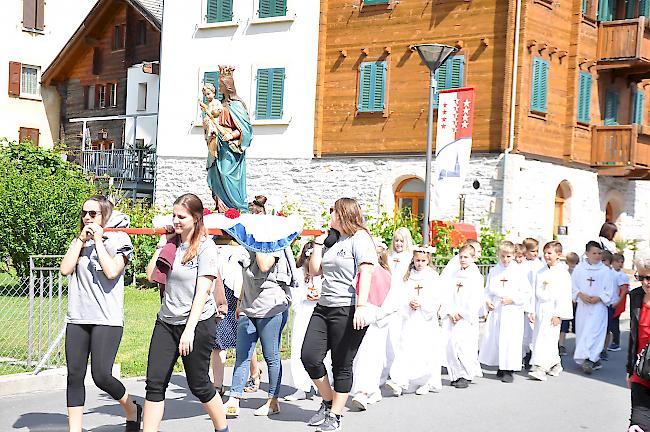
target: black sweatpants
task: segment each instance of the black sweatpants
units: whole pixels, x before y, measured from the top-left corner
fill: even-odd
[[[75,324],[67,323],[65,345],[67,369],[67,407],[85,406],[85,392],[84,381],[86,373],[89,355],[91,355],[91,372],[93,380],[97,387],[109,394],[113,399],[118,400],[125,396],[126,390],[123,384],[112,375],[112,368],[119,346],[123,332],[123,327],[88,324]]]
[[[356,331],[353,327],[353,322],[355,307],[350,306],[344,307],[327,307],[320,305],[316,305],[308,326],[301,351],[301,360],[307,372],[312,379],[318,379],[326,376],[326,370],[323,362],[328,350],[331,350],[332,367],[334,383],[333,388],[338,393],[349,393],[352,387],[353,375],[353,361],[368,327]]]
[[[174,366],[180,354],[178,348],[181,336],[185,329],[185,325],[172,325],[157,319],[154,328],[149,348],[146,383],[146,400],[153,402],[164,402],[166,390],[170,381]],[[215,397],[216,391],[209,377],[210,358],[214,344],[216,325],[214,316],[199,322],[195,329],[193,348],[189,355],[181,357],[183,362],[190,391],[203,403],[207,403]]]
[[[649,388],[638,383],[631,383],[631,413],[630,426],[635,425],[639,426],[643,431],[650,431],[650,388]]]

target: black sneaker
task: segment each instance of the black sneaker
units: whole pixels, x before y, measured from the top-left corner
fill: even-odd
[[[455,387],[459,389],[463,389],[468,388],[469,384],[467,380],[465,378],[461,378],[456,381]]]
[[[600,355],[600,359],[604,361],[608,361],[609,359],[609,355],[607,351],[608,350],[603,350]]]
[[[502,378],[504,375],[504,371],[499,369],[498,371],[497,369],[496,377],[498,378]]]
[[[527,371],[531,369],[530,361],[532,356],[532,352],[528,351],[530,352],[527,352],[523,359],[523,365],[522,363],[523,369]]]
[[[594,368],[594,364],[591,360],[587,359],[583,361],[582,368],[582,369],[585,374],[589,375],[593,372]]]
[[[500,380],[504,383],[513,383],[514,380],[513,373],[512,371],[504,371],[503,376]]]
[[[602,364],[600,360],[599,360],[593,363],[593,370],[598,370],[602,368]]]
[[[567,351],[566,347],[562,346],[559,346],[559,354],[560,356],[564,356],[568,355],[568,351]]]
[[[324,421],[316,431],[317,432],[336,432],[342,430],[342,416],[339,416],[331,412],[328,412],[327,416]]]
[[[450,382],[450,385],[454,387],[456,387],[456,385],[458,381],[458,379],[455,380]]]
[[[327,417],[330,412],[331,404],[327,404],[323,401],[318,411],[309,419],[308,424],[310,426],[318,426],[324,423]]]

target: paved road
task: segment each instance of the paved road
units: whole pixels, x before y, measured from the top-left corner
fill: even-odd
[[[609,362],[604,362],[604,367],[589,377],[583,375],[569,357],[562,358],[566,370],[560,377],[544,382],[537,382],[517,375],[513,384],[504,384],[494,378],[494,371],[487,371],[486,376],[465,390],[459,390],[449,386],[443,375],[445,386],[441,393],[422,396],[407,395],[397,398],[388,396],[365,412],[346,412],[344,418],[345,431],[399,431],[418,432],[441,431],[482,432],[490,431],[565,432],[588,431],[626,431],[629,414],[629,392],[626,388],[624,366],[626,349],[612,354]],[[65,391],[0,398],[0,431],[65,431],[67,423],[65,412]],[[281,404],[282,413],[267,419],[254,417],[251,409],[261,405],[265,395],[259,392],[242,401],[242,413],[240,418],[229,421],[231,431],[290,431],[308,432],[314,430],[303,423],[319,405],[319,399]],[[167,393],[166,410],[161,432],[190,431],[194,432],[211,431],[211,423],[196,400],[189,392],[183,375],[175,375]],[[94,387],[88,387],[84,424],[87,430],[95,432],[123,431],[123,419],[118,405]],[[144,394],[144,379],[126,379],[125,384],[130,392],[140,399]],[[290,393],[292,389],[283,385],[282,395]]]

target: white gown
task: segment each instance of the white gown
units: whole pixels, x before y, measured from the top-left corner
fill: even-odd
[[[522,362],[522,344],[524,328],[522,320],[525,305],[529,298],[532,289],[524,271],[520,265],[513,262],[506,268],[500,263],[491,268],[488,277],[486,287],[487,300],[491,302],[495,307],[489,314],[478,360],[483,364],[491,366],[498,366],[500,370],[517,371],[521,370]],[[513,304],[503,305],[500,300],[505,297],[513,299]]]
[[[390,369],[391,380],[406,390],[411,391],[425,384],[429,384],[432,390],[438,390],[442,388],[441,377],[441,363],[440,328],[438,315],[443,295],[443,291],[439,285],[439,277],[435,270],[428,267],[419,272],[412,271],[397,299],[399,306],[398,310],[400,326],[400,335],[397,345],[394,361]],[[417,310],[412,310],[408,303],[417,298],[422,306]],[[422,287],[419,291],[414,288]]]
[[[575,319],[576,325],[576,345],[574,355],[575,363],[582,364],[586,358],[594,362],[598,361],[604,345],[608,322],[607,305],[611,301],[612,288],[612,273],[608,267],[601,263],[592,266],[586,260],[579,263],[575,268],[572,274],[573,299],[577,302]],[[595,304],[587,304],[577,297],[579,292],[592,296],[599,296],[603,301]]]
[[[483,302],[484,282],[482,275],[475,264],[471,264],[466,270],[459,269],[449,275],[449,279],[445,281],[446,296],[441,311],[443,319],[443,339],[445,343],[445,355],[448,374],[451,381],[455,381],[460,378],[470,380],[483,375],[478,359],[479,325],[478,319]],[[449,319],[448,315],[458,314],[463,318],[455,324]]]
[[[559,263],[552,267],[547,267],[537,272],[535,290],[535,318],[533,338],[533,352],[531,360],[531,364],[548,371],[554,366],[561,363],[558,349],[558,343],[560,331],[560,324],[554,326],[551,322],[553,317],[558,317],[562,320],[568,320],[573,318],[571,277],[566,267]]]
[[[533,343],[534,324],[528,319],[528,313],[535,313],[534,302],[534,298],[535,294],[533,289],[531,289],[531,295],[528,303],[524,308],[524,333],[522,345],[523,354],[532,351]],[[531,287],[535,287],[535,279],[538,272],[546,267],[545,263],[538,257],[538,258],[531,260],[525,259],[521,264],[525,269]]]

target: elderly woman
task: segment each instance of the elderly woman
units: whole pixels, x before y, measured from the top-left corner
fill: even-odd
[[[650,249],[646,249],[638,253],[635,262],[637,270],[636,278],[641,282],[641,286],[630,292],[630,336],[628,350],[627,369],[629,386],[631,390],[631,415],[629,432],[650,431],[650,382],[641,378],[634,373],[634,366],[638,355],[646,346],[650,340]]]

